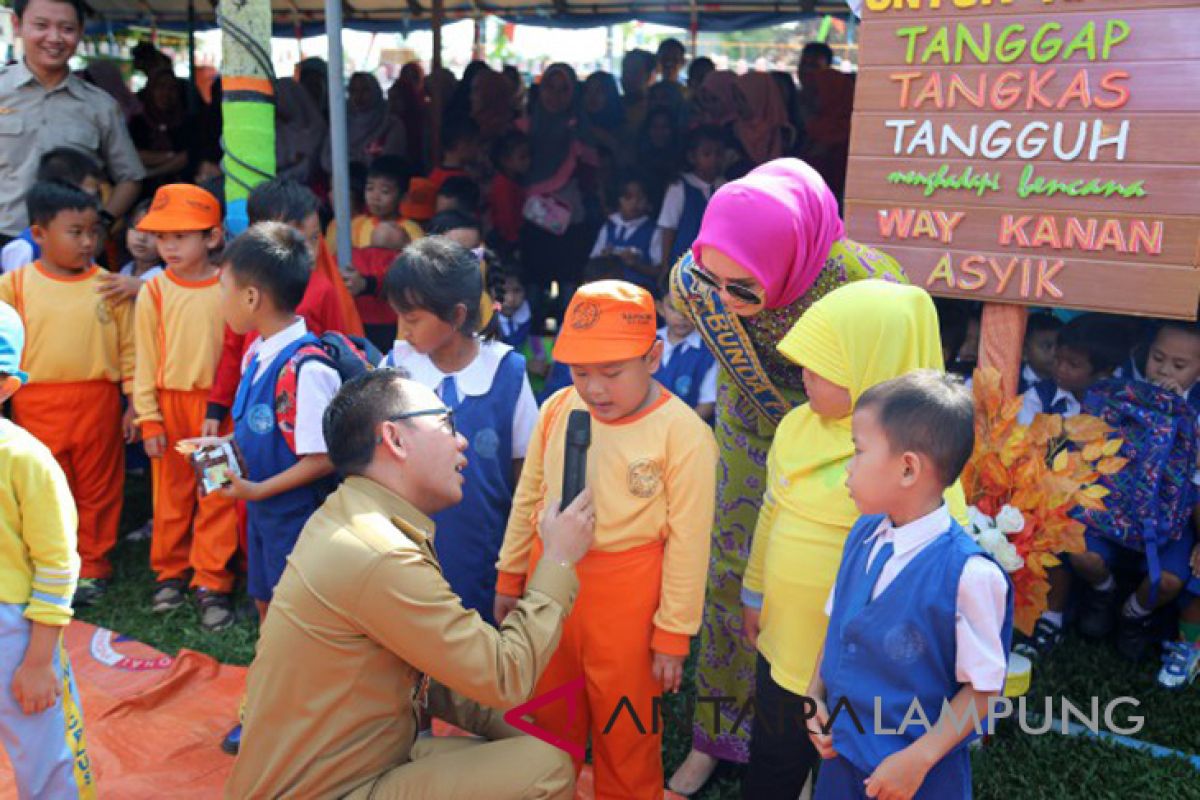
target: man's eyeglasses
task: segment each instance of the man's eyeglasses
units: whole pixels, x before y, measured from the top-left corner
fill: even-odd
[[[732,298],[740,302],[752,305],[758,305],[763,303],[763,298],[750,288],[740,284],[723,281],[702,268],[699,264],[693,261],[690,266],[690,270],[696,279],[714,292],[726,291]]]
[[[457,434],[454,418],[454,411],[450,409],[442,407],[409,411],[388,417],[388,421],[396,422],[424,416],[440,416],[444,418],[443,422],[452,436]]]

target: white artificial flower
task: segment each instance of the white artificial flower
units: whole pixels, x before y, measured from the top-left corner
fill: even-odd
[[[996,517],[995,522],[996,527],[1002,532],[1008,534],[1014,534],[1023,531],[1026,523],[1022,514],[1018,509],[1010,505],[1005,505]]]
[[[1014,545],[1006,540],[1004,544],[994,556],[999,564],[1006,572],[1011,573],[1021,569],[1025,564]]]
[[[981,533],[986,530],[994,528],[995,524],[991,517],[983,513],[975,506],[969,506],[968,511],[969,523],[977,534]]]

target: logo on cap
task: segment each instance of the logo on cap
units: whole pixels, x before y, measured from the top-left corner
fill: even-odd
[[[151,206],[151,210],[161,210],[167,207],[170,202],[169,193],[160,191],[154,197]]]
[[[594,326],[599,319],[601,313],[598,305],[591,301],[585,301],[576,305],[572,313],[571,326],[578,330],[585,330]]]

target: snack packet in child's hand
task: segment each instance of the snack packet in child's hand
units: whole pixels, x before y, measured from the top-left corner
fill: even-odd
[[[227,438],[197,439],[183,440],[177,444],[177,451],[187,456],[195,472],[202,497],[231,484],[231,475],[244,476],[246,471],[242,454],[233,440]]]

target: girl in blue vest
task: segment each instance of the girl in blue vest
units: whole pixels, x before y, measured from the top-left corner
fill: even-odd
[[[663,255],[662,234],[655,219],[650,215],[652,209],[647,182],[638,176],[624,179],[618,203],[618,211],[610,215],[601,228],[591,252],[591,258],[615,256],[621,259],[624,265],[622,279],[640,286],[653,293],[657,292],[658,280]]]
[[[660,297],[657,302],[658,311],[667,324],[658,331],[658,338],[665,342],[659,370],[654,375],[655,380],[697,411],[698,415],[707,422],[712,423],[715,409],[717,372],[716,361],[688,316],[675,308],[668,297]]]
[[[407,341],[398,341],[380,365],[405,369],[411,378],[433,389],[454,414],[455,426],[468,442],[463,501],[432,517],[437,527],[435,546],[445,577],[466,608],[477,610],[483,618],[493,623],[495,568],[521,466],[538,414],[523,356],[508,345],[491,339],[491,329],[479,336],[480,302],[484,289],[479,260],[472,252],[444,236],[431,236],[409,246],[390,269],[385,280],[386,295],[407,333]]]
[[[712,194],[723,182],[723,159],[725,138],[720,128],[703,126],[689,133],[685,143],[686,171],[667,188],[657,223],[662,230],[663,254],[665,258],[664,267],[669,268],[690,248],[700,229],[700,224]]]
[[[861,516],[850,532],[826,610],[830,618],[818,668],[806,692],[817,704],[809,739],[823,759],[814,795],[817,800],[876,797],[947,799],[972,797],[968,741],[986,728],[990,699],[1000,693],[1004,684],[1013,613],[1012,587],[1004,571],[952,518],[943,497],[970,457],[974,441],[973,399],[962,383],[932,370],[919,370],[875,386],[860,396],[851,419],[855,452],[848,465],[846,485]],[[841,707],[831,722],[829,709]],[[922,719],[911,713],[919,704]]]

